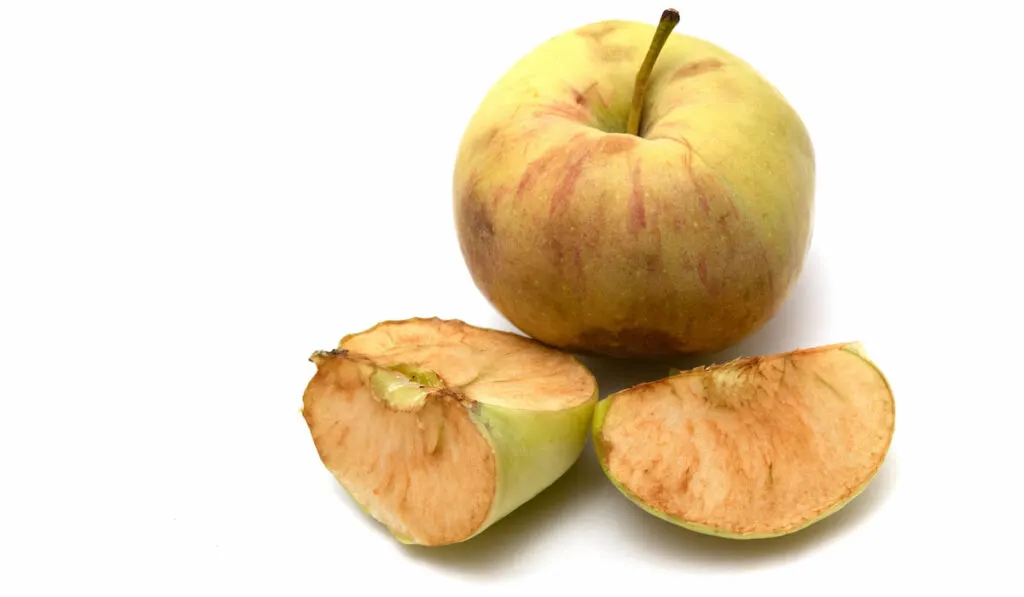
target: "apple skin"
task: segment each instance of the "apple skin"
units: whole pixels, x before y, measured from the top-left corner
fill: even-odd
[[[541,342],[572,352],[627,357],[650,357],[719,350],[734,344],[764,325],[780,307],[801,271],[812,233],[815,168],[813,148],[804,123],[782,95],[747,63],[709,42],[676,33],[668,39],[650,77],[638,136],[624,134],[637,73],[656,29],[651,24],[607,20],[568,31],[541,44],[515,64],[490,90],[467,125],[458,150],[453,177],[454,219],[461,251],[475,284],[490,303],[516,327]]]

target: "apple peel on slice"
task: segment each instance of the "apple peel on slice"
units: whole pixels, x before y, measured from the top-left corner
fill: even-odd
[[[738,539],[770,538],[798,531],[833,514],[859,495],[876,475],[887,454],[894,431],[895,405],[890,385],[881,371],[868,357],[860,343],[841,343],[762,357],[743,358],[725,364],[686,371],[615,393],[596,406],[593,433],[595,449],[602,469],[619,491],[641,508],[663,520],[700,533]]]
[[[583,450],[597,400],[597,384],[592,374],[572,356],[513,333],[476,327],[457,320],[415,319],[383,322],[363,332],[344,336],[336,350],[316,352],[311,358],[317,368],[304,393],[302,411],[320,459],[362,510],[385,526],[402,543],[434,546],[460,542],[474,537],[548,487],[569,469]]]

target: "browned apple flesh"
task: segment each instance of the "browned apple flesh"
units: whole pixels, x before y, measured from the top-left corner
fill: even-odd
[[[488,404],[535,410],[560,409],[584,403],[595,394],[593,378],[572,358],[517,335],[474,327],[462,322],[433,319],[413,319],[404,321],[384,322],[362,333],[345,336],[338,349],[313,355],[317,370],[305,392],[303,413],[321,460],[358,504],[402,541],[430,545],[453,543],[471,537],[489,520],[496,497],[499,461],[492,444],[471,415]]]
[[[859,344],[839,344],[766,357],[743,359],[715,367],[696,369],[614,394],[599,430],[598,450],[608,474],[641,505],[659,511],[683,526],[708,533],[730,536],[773,536],[800,529],[835,511],[859,493],[875,474],[887,453],[894,428],[894,400],[885,377],[864,355]]]

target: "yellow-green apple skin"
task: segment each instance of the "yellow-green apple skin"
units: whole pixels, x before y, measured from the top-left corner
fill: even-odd
[[[523,332],[549,345],[581,353],[636,357],[715,351],[736,343],[766,323],[780,307],[801,272],[812,233],[815,169],[813,148],[805,124],[780,92],[749,64],[707,41],[672,33],[655,64],[646,92],[638,135],[624,134],[637,74],[656,29],[652,24],[610,20],[585,26],[550,39],[522,58],[488,92],[467,126],[457,152],[453,179],[454,218],[461,250],[475,284],[496,309]]]

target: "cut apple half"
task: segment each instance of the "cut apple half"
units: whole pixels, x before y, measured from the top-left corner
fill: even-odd
[[[894,397],[883,373],[871,362],[859,342],[817,347],[769,356],[739,359],[725,364],[686,371],[613,394],[596,406],[593,433],[597,456],[606,475],[623,494],[646,511],[666,521],[701,533],[740,539],[775,537],[798,531],[834,513],[861,493],[875,476],[887,454],[894,432],[895,414]]]
[[[575,358],[517,334],[476,327],[457,320],[417,319],[383,322],[363,332],[345,336],[335,350],[314,353],[311,358],[317,369],[303,395],[303,414],[321,461],[360,507],[404,543],[434,546],[455,543],[474,537],[546,488],[568,470],[583,450],[597,398],[597,384],[591,373]]]

